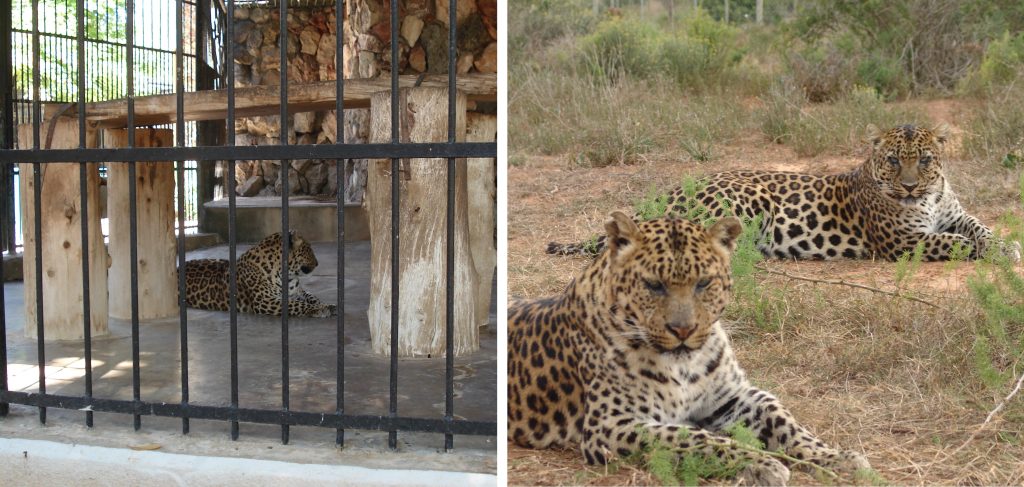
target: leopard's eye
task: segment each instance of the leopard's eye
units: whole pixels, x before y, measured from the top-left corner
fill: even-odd
[[[644,283],[647,288],[653,293],[661,295],[665,295],[667,291],[663,283],[657,281],[653,281],[655,282],[645,280]]]
[[[900,164],[900,159],[895,156],[889,156],[887,159],[888,162],[894,166],[899,166]]]
[[[919,164],[922,165],[926,165],[932,162],[933,158],[929,155],[924,155],[926,156],[922,156],[919,160]]]
[[[705,278],[699,281],[698,281],[695,287],[695,291],[698,293],[703,292],[711,283],[711,278]]]

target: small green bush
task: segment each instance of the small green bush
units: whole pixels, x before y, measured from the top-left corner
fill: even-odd
[[[660,70],[656,54],[660,51],[664,35],[652,24],[636,19],[620,17],[613,17],[598,24],[595,31],[581,40],[584,64],[587,71],[599,78],[617,79],[624,76],[630,76],[644,78],[652,76]]]
[[[790,141],[796,129],[795,124],[800,121],[802,107],[808,102],[803,93],[792,80],[787,79],[774,82],[760,99],[764,107],[761,112],[760,121],[761,130],[773,143],[784,143]]]
[[[648,79],[659,77],[672,80],[684,88],[700,89],[721,84],[743,57],[743,51],[737,46],[738,30],[711,18],[698,8],[682,20],[675,30],[660,28],[651,22],[629,17],[613,17],[598,24],[594,32],[580,40],[581,57],[584,70],[597,78],[615,81],[627,76]]]
[[[590,2],[582,0],[511,0],[509,4],[509,45],[510,67],[526,63],[542,48],[550,45],[555,41],[562,38],[578,36],[592,31],[600,18],[593,13]]]
[[[1005,32],[1001,37],[988,44],[978,69],[966,78],[963,83],[963,91],[984,94],[1019,79],[1019,73],[1024,64],[1024,33],[1019,33],[1011,37],[1009,32]]]

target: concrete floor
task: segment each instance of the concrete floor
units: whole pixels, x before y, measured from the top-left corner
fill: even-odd
[[[345,409],[350,414],[387,415],[389,361],[370,352],[367,311],[369,288],[369,243],[346,242],[345,311]],[[335,323],[334,319],[294,318],[290,319],[290,409],[294,411],[333,412],[335,408]],[[279,316],[238,315],[239,405],[245,408],[281,408],[281,332]],[[190,403],[206,405],[229,405],[229,314],[188,309],[188,331]],[[481,331],[481,349],[468,357],[455,358],[455,411],[458,418],[482,421],[496,421],[496,330],[493,295],[488,327]],[[141,397],[147,401],[180,402],[180,343],[178,318],[141,323],[140,329]],[[440,357],[429,359],[399,359],[398,408],[400,416],[441,418],[444,411],[444,360]],[[110,320],[111,335],[93,341],[94,397],[132,399],[131,336],[129,322]],[[33,391],[38,389],[36,342],[23,334],[23,283],[5,283],[10,390]],[[74,395],[84,394],[83,344],[70,342],[46,343],[47,393]],[[331,243],[313,244],[320,266],[303,282],[307,290],[329,303],[336,303],[336,246]],[[456,436],[456,447],[476,459],[490,459],[470,470],[490,471],[496,449],[494,437]],[[373,450],[386,450],[386,432],[350,431],[346,433],[347,446]],[[400,448],[410,451],[434,450],[442,445],[443,435],[399,433]],[[320,443],[333,441],[334,430],[311,427],[292,427],[292,443]],[[131,429],[131,415],[96,413],[95,434],[111,429]],[[242,440],[272,441],[281,434],[278,426],[241,424]],[[228,424],[215,421],[193,421],[191,437],[227,438]],[[143,417],[143,430],[161,433],[180,430],[180,419]],[[85,420],[82,412],[50,409],[47,427],[69,423],[80,426]],[[226,245],[190,252],[188,258],[227,258]],[[17,417],[34,418],[36,409],[13,405],[10,418],[0,422],[0,429]],[[248,247],[239,245],[239,254]]]

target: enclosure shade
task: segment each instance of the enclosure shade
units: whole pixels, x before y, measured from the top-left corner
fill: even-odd
[[[80,165],[76,163],[41,163],[41,246],[43,265],[44,334],[46,340],[70,340],[84,338],[83,304],[84,298],[82,263],[83,258],[80,195]],[[94,338],[108,333],[108,310],[107,269],[109,262],[100,225],[100,178],[97,164],[88,164],[87,173],[90,277],[89,281],[91,333]],[[25,335],[35,339],[37,316],[36,273],[35,266],[27,263],[35,262],[36,254],[33,184],[32,164],[20,164],[21,177],[20,202],[23,239],[24,243]],[[77,119],[61,117],[52,124],[42,124],[40,140],[46,142],[51,126],[54,131],[49,149],[75,149],[79,147],[79,129]],[[18,125],[18,134],[22,147],[32,147],[33,128],[31,124]],[[86,147],[95,148],[98,144],[98,132],[89,125],[86,132]]]
[[[398,355],[404,357],[441,356],[445,349],[445,331],[447,163],[445,159],[409,159],[402,162],[398,261],[400,279]],[[391,279],[391,160],[378,159],[371,162],[368,176],[367,199],[371,238],[371,300],[368,312],[373,351],[386,355],[390,353]],[[477,278],[469,241],[466,163],[459,162],[456,175],[455,193],[454,356],[469,354],[479,348],[477,310]],[[399,89],[399,118],[401,122],[401,143],[447,141],[447,119],[448,97],[446,88],[421,88]],[[391,92],[375,93],[371,100],[371,143],[382,143],[391,141]],[[464,141],[465,134],[466,98],[461,92],[457,96],[456,105],[458,142]]]

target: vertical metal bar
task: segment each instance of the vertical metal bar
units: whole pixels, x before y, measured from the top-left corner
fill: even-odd
[[[137,409],[141,400],[139,344],[138,276],[137,205],[136,164],[131,160],[128,164],[130,224],[130,277],[131,311],[133,400]],[[127,0],[126,7],[126,28],[127,100],[128,107],[127,122],[127,143],[129,148],[135,148],[134,93],[134,0]],[[141,427],[141,416],[136,408],[133,420],[133,428],[138,431]]]
[[[32,107],[33,137],[33,149],[39,150],[41,139],[40,133],[41,129],[40,75],[40,44],[38,9],[38,0],[33,0],[32,5]]]
[[[128,165],[130,221],[130,280],[131,303],[132,365],[133,399],[137,406],[141,399],[140,368],[139,310],[138,305],[138,264],[137,208],[136,165],[135,161],[130,161]],[[135,410],[133,425],[135,430],[139,430],[141,426],[141,415]]]
[[[88,196],[91,189],[88,184],[88,163],[81,163],[79,176],[81,232],[82,240],[83,306],[83,342],[85,366],[85,393],[86,399],[92,400],[92,378],[91,301],[89,259],[90,253],[89,238]],[[77,0],[76,5],[77,35],[77,72],[79,149],[86,149],[85,88],[85,41],[84,0]],[[86,414],[86,427],[93,427],[93,413],[90,409]]]
[[[445,363],[445,422],[450,426],[453,420],[454,370],[454,257],[455,222],[456,160],[448,157],[447,164],[447,205],[446,228],[446,305],[445,338],[446,342]],[[457,11],[456,0],[449,0],[449,16],[448,115],[448,144],[454,144],[456,140],[456,94],[456,15]],[[444,449],[449,452],[453,447],[453,435],[446,432]]]
[[[345,362],[344,347],[345,323],[345,292],[344,288],[345,274],[345,175],[347,160],[336,161],[337,213],[337,314],[336,347],[337,351],[336,380],[336,413],[340,415],[344,414],[344,366]],[[344,89],[343,26],[344,0],[335,0],[336,54],[335,66],[336,70],[336,124],[337,130],[336,143],[345,144],[344,111]],[[339,427],[336,431],[336,445],[344,446],[344,430]]]
[[[282,182],[282,232],[281,307],[282,367],[282,411],[289,411],[289,335],[288,331],[289,313],[288,261],[290,245],[289,213],[288,209],[289,197],[289,180],[290,161],[282,160],[280,166],[280,172],[279,177]],[[280,76],[280,145],[288,145],[288,109],[287,105],[288,97],[288,75],[287,42],[288,38],[287,19],[287,1],[280,1],[279,6]],[[287,444],[289,440],[289,428],[288,424],[282,424],[282,443]]]
[[[233,419],[231,423],[231,439],[237,440],[239,433],[239,424],[237,420],[238,396],[238,358],[237,335],[237,263],[236,248],[237,244],[236,217],[235,160],[229,161],[228,184],[229,213],[228,218],[229,252],[229,303],[230,325],[230,361],[231,403]],[[226,123],[227,145],[234,146],[236,142],[235,128],[235,96],[233,60],[234,46],[234,14],[235,4],[234,0],[228,0],[228,9],[226,17],[227,31],[225,38],[224,60],[227,77],[227,118]]]
[[[37,338],[37,353],[40,394],[46,394],[45,369],[44,301],[43,290],[41,212],[41,191],[42,177],[40,163],[33,163],[34,233],[35,244],[36,314]],[[33,84],[33,148],[38,150],[40,146],[41,115],[40,90],[39,9],[38,0],[33,0],[32,7]],[[39,407],[39,415],[41,424],[46,422],[46,407]]]
[[[12,76],[13,56],[11,46],[13,18],[12,0],[0,0],[0,54],[4,57],[0,61],[0,109],[3,127],[1,148],[10,149],[14,147],[13,134],[13,96]],[[6,314],[3,266],[0,264],[0,393],[8,391],[6,329]],[[13,223],[13,219],[8,220],[8,209],[4,209],[0,217],[0,226],[3,230],[0,235],[12,255],[15,251],[15,242],[12,228],[5,228],[4,222]],[[3,164],[0,168],[0,177],[5,178],[8,183],[13,185],[12,164]],[[0,417],[5,416],[9,413],[8,403],[0,402]],[[13,208],[13,201],[8,200],[8,193],[4,192],[0,197]],[[13,190],[9,193],[13,195]]]
[[[40,163],[36,162],[33,166],[34,229],[35,249],[35,271],[37,354],[39,383],[38,388],[40,394],[46,395],[45,363],[44,303],[43,288],[42,244],[41,191],[42,177]],[[39,413],[40,422],[46,424],[46,407],[39,406]]]
[[[178,234],[177,243],[178,269],[179,322],[181,373],[181,403],[185,412],[182,416],[182,434],[188,434],[190,429],[190,421],[187,412],[187,407],[189,402],[188,345],[188,332],[187,307],[185,295],[185,190],[184,161],[178,160],[176,164],[177,174],[177,212]],[[175,60],[175,68],[176,82],[175,86],[176,98],[176,146],[181,147],[185,146],[184,104],[183,55],[183,5],[182,0],[177,0]]]
[[[397,417],[398,345],[399,289],[399,215],[400,193],[399,176],[400,164],[398,159],[392,159],[391,178],[392,203],[391,214],[391,314],[390,347],[389,402],[389,417]],[[391,127],[392,143],[398,143],[400,138],[399,111],[398,101],[399,97],[398,76],[398,0],[391,0],[390,36],[391,44]],[[390,430],[388,442],[391,449],[397,448],[397,430]]]
[[[0,124],[2,124],[2,149],[14,149],[14,113],[13,90],[14,85],[12,40],[13,12],[11,0],[0,0],[0,67]],[[14,203],[13,199],[14,191],[13,164],[2,164],[0,168],[0,179],[5,183],[0,185],[3,189],[0,199],[5,203],[5,207],[0,210],[0,247],[6,248],[9,253],[13,254],[16,249]],[[0,411],[7,406],[0,404]]]

